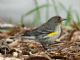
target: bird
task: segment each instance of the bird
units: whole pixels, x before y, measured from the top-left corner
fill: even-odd
[[[47,22],[36,28],[28,32],[26,32],[22,35],[28,37],[28,38],[32,37],[30,38],[34,38],[34,40],[36,40],[42,44],[42,45],[46,47],[48,45],[53,44],[53,41],[59,38],[62,32],[61,25],[62,21],[66,20],[59,16],[54,16],[50,18]]]

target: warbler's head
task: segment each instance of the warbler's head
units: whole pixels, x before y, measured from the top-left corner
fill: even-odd
[[[64,19],[59,16],[55,16],[53,17],[49,20],[47,21],[50,22],[54,22],[52,23],[56,25],[59,24],[63,21],[66,19]]]

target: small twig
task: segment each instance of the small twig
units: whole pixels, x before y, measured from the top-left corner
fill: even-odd
[[[68,58],[61,56],[54,56],[51,58],[56,59],[62,59],[66,60]]]

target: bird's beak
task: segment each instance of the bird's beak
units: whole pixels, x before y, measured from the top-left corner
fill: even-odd
[[[62,19],[62,21],[68,20],[66,19]]]

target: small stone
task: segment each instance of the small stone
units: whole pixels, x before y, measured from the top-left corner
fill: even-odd
[[[18,57],[18,53],[17,52],[13,52],[13,56],[16,57]]]

